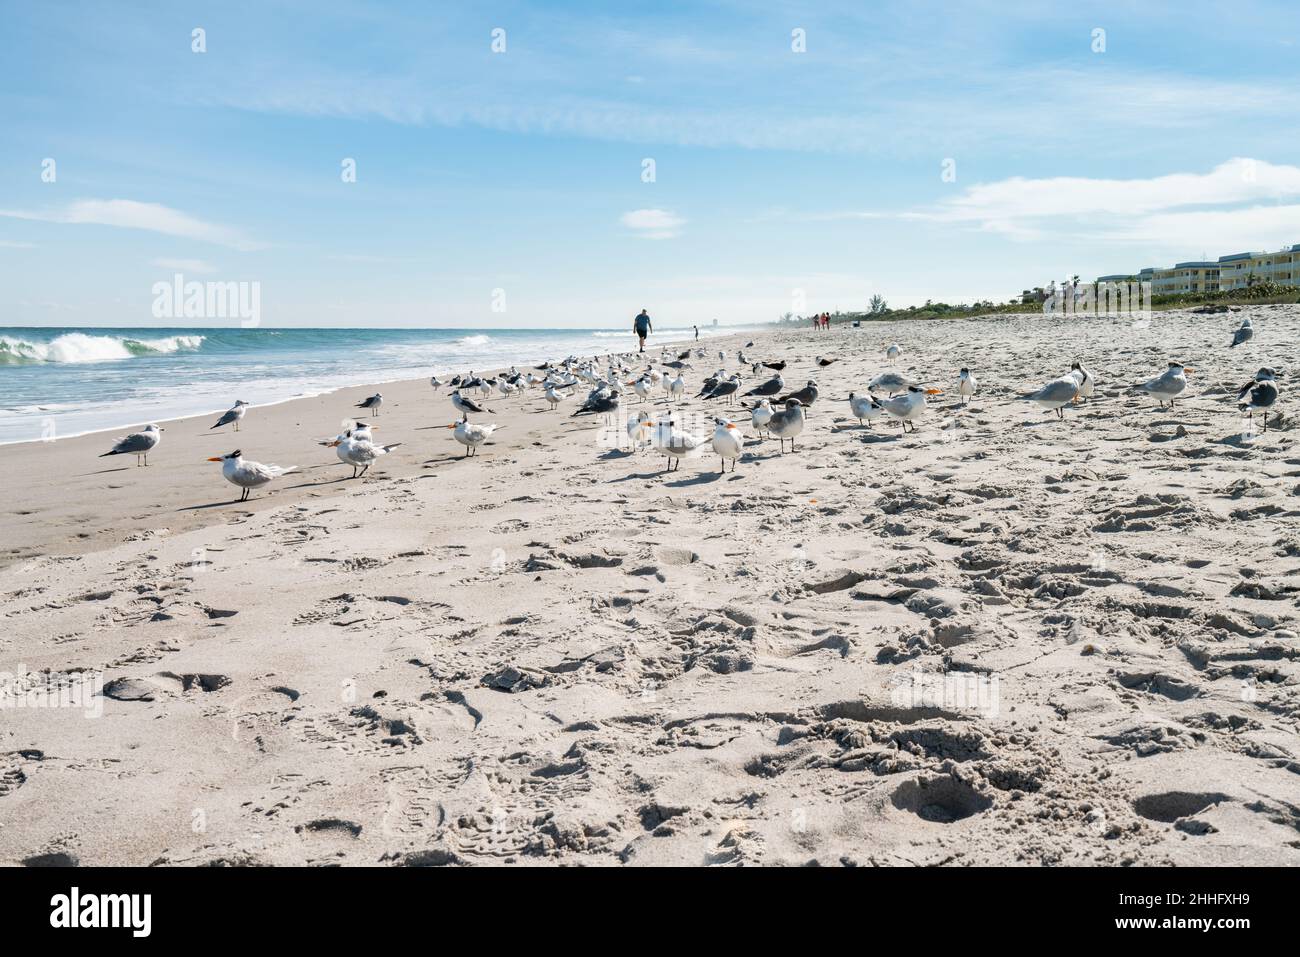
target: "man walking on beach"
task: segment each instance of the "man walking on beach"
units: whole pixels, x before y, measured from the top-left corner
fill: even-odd
[[[648,334],[652,332],[652,326],[650,318],[644,307],[641,312],[635,317],[633,328],[639,339],[639,352],[644,352],[645,341]]]

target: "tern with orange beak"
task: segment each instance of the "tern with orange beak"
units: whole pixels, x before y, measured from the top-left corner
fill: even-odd
[[[386,446],[376,446],[370,438],[369,428],[358,422],[361,428],[348,430],[328,444],[336,449],[337,456],[344,464],[352,466],[354,470],[352,478],[362,477],[370,466],[381,456],[387,454],[401,443],[396,443]]]
[[[282,467],[275,465],[265,465],[261,463],[243,459],[241,450],[236,450],[224,456],[210,457],[208,461],[222,463],[222,474],[225,479],[243,490],[239,502],[247,501],[252,489],[258,488],[267,484],[276,478],[295,470],[296,466]]]
[[[479,446],[483,445],[498,427],[496,424],[470,424],[466,415],[460,422],[448,424],[447,428],[454,430],[454,438],[466,448],[466,457],[476,454]]]
[[[721,472],[725,475],[727,459],[731,460],[733,473],[735,470],[737,461],[742,454],[744,437],[736,424],[722,417],[714,418],[716,428],[712,440],[713,449],[721,458]]]
[[[924,389],[919,386],[913,385],[899,395],[879,401],[886,414],[900,422],[904,432],[908,432],[908,424],[911,423],[911,431],[915,432],[915,420],[921,416],[926,407],[926,396],[942,394],[940,389]]]

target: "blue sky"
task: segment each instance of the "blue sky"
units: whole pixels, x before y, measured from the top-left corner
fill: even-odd
[[[0,65],[0,325],[148,325],[157,280],[259,281],[264,325],[447,326],[623,326],[642,305],[663,324],[768,321],[784,312],[862,308],[876,291],[894,304],[1007,298],[1024,287],[1073,273],[1090,276],[1300,241],[1299,8],[1295,3],[765,3],[120,3],[3,2]],[[191,51],[194,28],[205,30],[206,53]],[[344,159],[356,160],[356,183],[341,179]],[[43,160],[55,160],[55,182],[42,181]],[[804,30],[806,53],[792,50],[793,30]],[[491,50],[496,28],[505,30],[505,52]],[[643,182],[644,159],[654,159],[655,182]]]

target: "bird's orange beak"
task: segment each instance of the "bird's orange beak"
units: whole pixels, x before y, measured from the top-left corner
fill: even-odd
[[[223,457],[209,457],[206,461],[213,462],[220,462],[224,460]]]
[[[929,389],[924,393],[927,395],[937,395],[942,394],[942,390],[938,389]]]
[[[451,429],[455,429],[456,427],[456,423],[453,423],[448,425],[447,424],[446,428]]]
[[[727,429],[736,429],[736,425],[733,423],[729,423],[724,427]]]
[[[1185,374],[1194,372],[1195,370],[1191,368],[1184,367],[1183,371],[1184,371]]]

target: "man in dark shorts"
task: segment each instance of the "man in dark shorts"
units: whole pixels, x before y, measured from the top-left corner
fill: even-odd
[[[635,317],[633,328],[639,339],[640,347],[639,351],[644,352],[645,341],[648,334],[652,332],[652,326],[650,318],[645,308]]]

